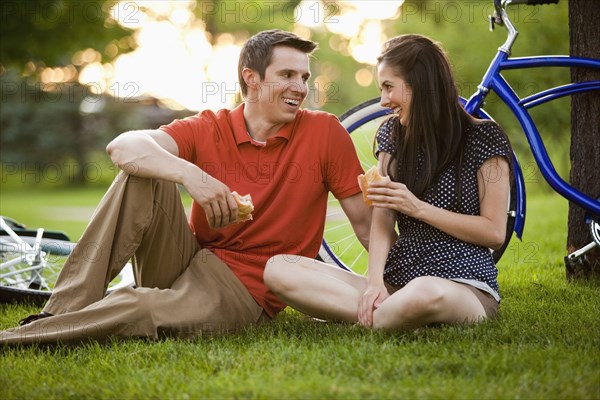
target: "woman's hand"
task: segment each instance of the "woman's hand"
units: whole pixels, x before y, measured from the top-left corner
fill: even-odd
[[[391,181],[379,181],[371,184],[368,190],[368,197],[373,203],[374,207],[391,209],[397,211],[414,218],[418,218],[427,204],[415,196],[404,184]]]
[[[369,285],[363,294],[359,302],[358,315],[358,321],[362,326],[371,327],[373,323],[373,313],[382,303],[385,300],[390,296],[383,282],[379,284],[369,284]]]

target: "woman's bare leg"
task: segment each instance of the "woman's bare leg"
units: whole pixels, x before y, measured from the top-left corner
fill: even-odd
[[[413,280],[386,299],[374,313],[373,318],[373,327],[386,329],[409,330],[432,323],[474,323],[486,318],[486,313],[480,301],[466,285],[441,278],[433,277],[420,277]]]
[[[265,267],[264,278],[265,284],[279,297],[290,306],[302,312],[315,317],[330,320],[349,322],[357,322],[359,300],[366,288],[367,282],[365,277],[313,259],[291,255],[278,255],[270,259]]]

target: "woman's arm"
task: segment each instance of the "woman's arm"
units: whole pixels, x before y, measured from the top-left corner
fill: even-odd
[[[389,209],[377,208],[373,208],[369,245],[368,276],[368,285],[360,301],[358,319],[361,324],[365,326],[372,326],[373,312],[389,295],[383,279],[383,273],[388,254],[393,245],[397,239],[397,235],[395,231],[396,213]],[[381,152],[379,156],[378,168],[382,176],[386,176],[387,164],[389,161],[389,154]]]
[[[373,184],[369,190],[369,197],[373,202],[375,207],[395,210],[422,221],[460,240],[482,246],[497,249],[501,247],[505,239],[508,201],[510,188],[509,179],[509,167],[508,162],[504,157],[496,156],[487,160],[480,168],[477,175],[477,180],[479,192],[480,215],[474,216],[457,213],[433,206],[417,198],[403,184],[394,182],[378,182]]]
[[[369,283],[376,284],[383,284],[383,271],[388,254],[391,248],[397,239],[397,235],[395,230],[396,214],[393,210],[373,207],[372,221],[370,235],[368,278]],[[380,152],[378,158],[378,169],[380,176],[387,177],[388,165],[391,159],[390,153]],[[395,160],[392,164],[392,170],[398,166]]]
[[[370,237],[370,242],[368,266],[368,283],[374,285],[379,285],[383,284],[383,273],[388,254],[397,239],[397,235],[395,231],[395,226],[396,218],[395,213],[385,209],[374,209],[372,225]]]

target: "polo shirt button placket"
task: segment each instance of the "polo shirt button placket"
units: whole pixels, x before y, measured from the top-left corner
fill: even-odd
[[[275,173],[275,161],[271,158],[273,158],[274,146],[275,139],[268,139],[266,145],[260,150],[259,155],[259,172],[261,181],[267,183],[271,182]]]
[[[264,145],[259,146],[258,151],[258,181],[262,183],[264,183],[266,179],[265,166],[264,167],[263,157],[265,149],[268,145],[268,138],[267,141]]]

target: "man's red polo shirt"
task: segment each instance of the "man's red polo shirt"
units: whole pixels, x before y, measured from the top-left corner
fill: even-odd
[[[176,140],[180,157],[191,162],[241,195],[251,194],[254,205],[253,220],[219,229],[209,229],[204,210],[193,201],[190,219],[190,225],[201,247],[208,248],[227,264],[267,313],[273,316],[286,306],[265,285],[263,279],[264,267],[271,256],[279,254],[300,255],[313,258],[317,255],[323,232],[329,190],[338,200],[360,193],[356,177],[363,172],[349,135],[333,115],[318,111],[300,110],[294,121],[287,124],[264,145],[254,141],[248,135],[243,115],[244,104],[232,110],[206,111],[159,128]]]

